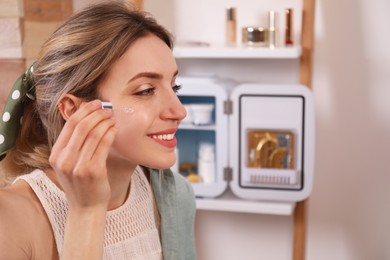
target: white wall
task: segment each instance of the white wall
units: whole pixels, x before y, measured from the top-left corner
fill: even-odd
[[[389,228],[390,212],[390,150],[390,38],[389,31],[390,17],[387,13],[390,9],[390,1],[372,0],[343,0],[339,1],[318,1],[317,5],[314,75],[313,88],[317,104],[317,155],[314,191],[310,199],[307,254],[309,259],[341,259],[345,260],[374,259],[390,259],[390,250],[388,244],[390,240]]]

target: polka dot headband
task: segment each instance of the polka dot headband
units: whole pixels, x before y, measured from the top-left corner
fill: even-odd
[[[9,95],[3,111],[2,117],[0,121],[0,161],[4,158],[8,150],[14,147],[17,137],[19,133],[20,126],[22,122],[23,112],[23,108],[26,98],[33,100],[35,99],[35,87],[31,75],[33,71],[33,64],[24,74],[17,79]]]

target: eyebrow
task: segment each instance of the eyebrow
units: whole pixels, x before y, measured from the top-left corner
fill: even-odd
[[[142,72],[138,74],[131,78],[128,82],[129,83],[139,78],[143,78],[158,79],[162,79],[163,77],[163,75],[158,73],[152,72]],[[173,77],[176,77],[178,75],[178,71],[177,69],[173,75]]]

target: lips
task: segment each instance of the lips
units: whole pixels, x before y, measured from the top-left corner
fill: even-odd
[[[150,137],[156,142],[166,147],[171,148],[175,147],[177,144],[177,140],[175,136],[175,134],[177,130],[176,128],[172,129],[169,129],[162,131],[154,133],[147,135]]]

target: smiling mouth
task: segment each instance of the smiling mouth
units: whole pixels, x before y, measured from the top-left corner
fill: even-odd
[[[175,136],[174,132],[173,134],[168,134],[154,135],[150,136],[154,139],[167,141],[172,140],[173,140]]]
[[[152,140],[163,146],[170,148],[174,148],[177,144],[177,140],[175,136],[176,130],[178,129],[170,129],[168,130],[151,134],[149,136]]]

